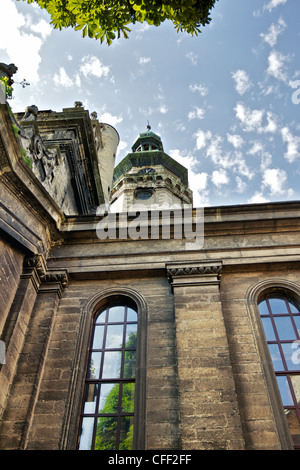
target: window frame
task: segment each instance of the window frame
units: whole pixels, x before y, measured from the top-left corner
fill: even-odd
[[[147,327],[147,319],[148,311],[146,302],[143,296],[138,292],[133,289],[125,287],[120,287],[119,289],[113,288],[104,289],[101,293],[94,294],[83,306],[75,351],[74,361],[72,367],[72,377],[70,382],[68,406],[66,412],[66,418],[64,421],[60,448],[65,450],[78,448],[80,434],[81,416],[81,412],[84,400],[85,386],[85,382],[89,358],[89,349],[91,344],[93,329],[93,321],[98,312],[108,303],[115,304],[119,302],[127,302],[128,306],[134,306],[137,313],[138,323],[137,329],[136,362],[136,366],[135,407],[134,411],[135,419],[134,425],[133,450],[145,450],[146,401],[146,361]]]
[[[136,346],[129,348],[126,344],[126,327],[129,325],[134,326],[137,333],[138,320],[136,307],[132,305],[128,305],[127,301],[116,303],[108,303],[97,312],[93,320],[93,332],[91,344],[89,350],[89,365],[94,353],[100,353],[100,357],[98,378],[89,376],[89,369],[88,367],[85,381],[86,393],[89,386],[94,386],[94,394],[96,389],[96,401],[90,402],[83,400],[83,406],[87,403],[94,403],[94,412],[81,410],[81,423],[83,423],[84,418],[93,419],[93,427],[91,444],[93,450],[95,445],[98,419],[103,418],[114,418],[116,421],[116,447],[112,450],[120,450],[121,423],[123,418],[134,418],[134,410],[130,411],[131,412],[122,410],[122,395],[125,384],[136,384],[135,374],[131,377],[124,377],[125,361],[126,352],[136,352]],[[113,386],[118,385],[118,396],[117,411],[108,413],[99,411],[101,391],[104,386],[109,384]],[[121,353],[120,360],[120,371],[118,376],[103,376],[106,353]],[[114,327],[122,327],[122,344],[118,348],[108,343],[109,335],[109,328]],[[119,320],[111,321],[110,316],[111,312],[114,307],[123,308],[123,319]],[[97,327],[103,327],[103,334],[101,340],[101,344],[94,344]],[[135,320],[131,320],[128,316],[129,309],[133,311],[137,314]]]
[[[300,286],[292,281],[280,278],[266,279],[261,281],[248,289],[246,297],[246,306],[252,320],[252,325],[258,350],[261,357],[261,365],[264,375],[275,422],[280,443],[283,450],[293,450],[294,446],[288,424],[284,412],[284,408],[282,404],[282,400],[274,369],[265,333],[258,306],[259,302],[263,299],[264,295],[271,294],[280,294],[293,299],[296,303],[300,305]]]

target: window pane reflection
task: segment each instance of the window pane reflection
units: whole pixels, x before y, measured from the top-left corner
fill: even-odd
[[[120,376],[121,360],[121,354],[119,351],[115,351],[111,352],[107,350],[104,354],[104,362],[103,367],[102,378],[119,378]]]
[[[123,307],[118,306],[114,307],[111,307],[109,310],[109,317],[108,321],[111,322],[124,322],[124,318],[125,308]]]
[[[91,355],[88,371],[88,378],[92,379],[96,379],[99,378],[100,371],[100,367],[102,354],[101,352],[92,352]]]
[[[80,439],[79,450],[91,450],[92,446],[93,428],[94,422],[94,418],[88,417],[84,417],[82,423],[82,427]]]
[[[122,417],[121,420],[120,444],[119,448],[122,450],[131,450],[133,447],[133,418],[131,417]]]
[[[87,372],[82,417],[82,432],[80,438],[79,449],[95,449],[99,450],[126,449],[132,449],[133,443],[133,433],[135,389],[136,353],[137,333],[137,314],[134,309],[123,306],[115,306],[106,308],[95,318],[93,337],[91,344],[90,358]]]
[[[288,312],[285,300],[280,298],[269,298],[269,303],[273,314],[275,314],[288,313]]]
[[[97,421],[96,435],[95,442],[95,450],[114,450],[116,447],[117,417],[99,417]]]
[[[286,316],[287,317],[275,317],[274,319],[280,340],[289,340],[296,339],[296,336],[293,325],[291,321],[290,317]]]
[[[299,306],[295,301],[284,295],[276,296],[272,294],[272,296],[265,296],[264,300],[259,303],[259,311],[261,318],[272,360],[286,416],[295,448],[300,448],[300,350],[299,346],[300,342],[300,323]],[[272,328],[273,323],[276,326]]]
[[[289,386],[288,381],[286,376],[277,376],[277,380],[281,396],[282,400],[284,406],[291,406],[293,405],[293,401]]]
[[[105,347],[106,349],[113,348],[122,348],[123,338],[123,325],[108,325],[107,328],[107,335]]]
[[[98,326],[98,324],[95,328],[93,346],[92,344],[92,349],[101,349],[103,346],[103,342],[104,326]]]
[[[281,357],[278,345],[276,344],[269,344],[269,348],[273,365],[275,371],[284,371],[284,366]]]

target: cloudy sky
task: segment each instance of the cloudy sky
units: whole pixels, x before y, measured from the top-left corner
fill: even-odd
[[[20,112],[33,103],[41,110],[48,109],[59,111],[81,100],[86,110],[97,112],[99,120],[113,125],[121,136],[117,162],[126,156],[139,133],[144,131],[149,120],[152,130],[161,136],[165,152],[189,168],[190,186],[194,193],[194,206],[212,206],[258,202],[299,200],[300,158],[300,22],[300,0],[219,0],[212,12],[212,21],[197,38],[183,33],[177,34],[169,21],[157,28],[144,25],[134,25],[128,39],[117,40],[109,47],[70,29],[59,31],[50,27],[48,14],[33,4],[15,0],[1,0],[0,31],[0,62],[13,63],[19,68],[15,76],[14,97],[10,102],[13,111]],[[24,88],[19,84],[24,78],[31,84]]]

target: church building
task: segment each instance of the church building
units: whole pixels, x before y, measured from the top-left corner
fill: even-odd
[[[182,451],[201,450],[300,450],[300,201],[197,208],[193,204],[193,194],[189,187],[188,170],[168,155],[161,137],[149,126],[137,136],[130,152],[116,165],[119,132],[111,126],[98,121],[96,113],[85,110],[81,102],[60,111],[38,110],[34,104],[21,113],[13,114],[3,94],[0,108],[0,450],[150,450]],[[10,67],[0,63],[0,75],[12,78]]]

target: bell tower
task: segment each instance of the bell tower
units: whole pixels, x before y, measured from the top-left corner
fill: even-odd
[[[143,204],[147,210],[163,207],[175,207],[192,206],[192,192],[188,186],[188,173],[187,169],[165,153],[161,139],[158,135],[151,131],[150,125],[148,125],[145,133],[140,133],[132,147],[132,152],[128,154],[116,167],[114,171],[112,188],[111,192],[110,207],[112,212],[126,212],[135,204]]]

